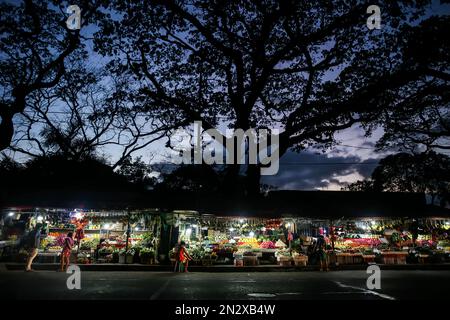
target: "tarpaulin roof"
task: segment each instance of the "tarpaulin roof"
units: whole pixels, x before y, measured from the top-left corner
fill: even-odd
[[[0,199],[4,201],[2,207],[25,206],[65,208],[80,208],[98,210],[152,209],[156,208],[162,211],[185,210],[196,211],[203,214],[212,214],[220,216],[257,216],[264,217],[295,216],[325,218],[358,217],[380,217],[449,216],[449,210],[426,206],[425,195],[418,193],[410,193],[330,191],[273,191],[257,197],[233,197],[222,194],[213,194],[190,192],[141,192],[122,190],[67,190],[39,190],[31,192],[1,194]]]

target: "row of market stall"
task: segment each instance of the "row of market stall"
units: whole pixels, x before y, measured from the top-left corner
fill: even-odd
[[[377,217],[326,219],[289,216],[269,217],[224,216],[200,213],[195,211],[180,211],[162,212],[158,210],[122,211],[100,211],[72,209],[29,209],[10,208],[3,210],[0,222],[3,253],[3,259],[23,260],[27,253],[21,245],[21,240],[31,228],[41,224],[44,230],[40,244],[38,262],[58,262],[64,239],[68,232],[73,232],[76,242],[72,255],[72,261],[80,264],[101,263],[128,263],[159,264],[174,261],[174,247],[180,241],[184,241],[193,260],[190,264],[250,266],[263,265],[303,266],[317,263],[314,248],[318,237],[324,236],[330,264],[340,265],[372,263],[395,264],[418,263],[440,263],[450,261],[450,217],[419,218]]]

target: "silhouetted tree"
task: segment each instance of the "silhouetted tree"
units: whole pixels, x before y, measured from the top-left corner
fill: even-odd
[[[349,185],[345,190],[356,191],[376,191],[380,192],[384,191],[401,192],[418,192],[425,193],[431,196],[433,204],[438,198],[442,206],[449,200],[450,190],[450,157],[445,155],[433,152],[415,154],[401,153],[389,156],[381,160],[369,180],[358,181]]]
[[[159,191],[185,191],[212,192],[212,193],[220,191],[222,182],[221,173],[208,165],[183,165],[168,173],[163,173],[161,177],[161,182],[156,185],[155,189]]]
[[[39,90],[54,87],[65,73],[67,61],[73,61],[86,58],[87,53],[81,40],[80,30],[71,30],[67,28],[66,21],[69,15],[64,13],[69,5],[66,1],[39,1],[25,0],[18,3],[4,2],[0,4],[0,28],[1,33],[0,50],[1,55],[0,68],[0,87],[1,91],[0,104],[0,150],[8,148],[14,135],[14,116],[24,112],[29,102],[29,95]],[[98,9],[103,1],[95,1],[84,0],[76,2],[82,12],[81,26],[85,26],[103,16]]]
[[[112,77],[107,73],[97,69],[89,70],[79,63],[74,63],[62,77],[59,83],[53,88],[35,92],[29,96],[30,103],[23,114],[17,116],[16,131],[11,145],[9,149],[33,157],[60,155],[68,159],[80,160],[93,157],[101,153],[108,147],[114,148],[116,155],[113,159],[110,153],[105,153],[113,169],[117,168],[124,160],[135,152],[147,146],[165,134],[164,127],[156,119],[151,121],[146,120],[144,115],[137,110],[133,110],[133,105],[129,105],[125,94],[128,84],[119,77]]]
[[[131,156],[128,156],[121,164],[119,168],[116,172],[127,179],[130,182],[135,184],[140,185],[146,188],[150,188],[154,185],[156,181],[156,177],[151,176],[152,170],[150,165],[142,161],[142,156],[138,157],[133,160]]]
[[[0,161],[0,177],[1,185],[10,186],[13,181],[23,168],[23,165],[17,162],[13,159],[5,155],[2,155],[2,157]]]
[[[374,183],[372,179],[368,179],[366,180],[360,180],[352,183],[343,188],[342,189],[342,190],[351,191],[357,191],[366,192],[375,191],[374,187]]]
[[[410,86],[408,94],[403,96],[403,101],[397,104],[395,108],[391,108],[382,114],[380,121],[384,128],[384,135],[377,144],[380,149],[393,147],[414,152],[428,150],[450,149],[450,75],[449,71],[450,51],[450,39],[447,32],[450,27],[450,21],[448,17],[434,17],[405,33],[406,44],[403,50],[410,64],[418,70],[423,69],[429,76],[415,86]]]
[[[126,178],[114,172],[110,166],[100,159],[94,158],[86,158],[81,161],[66,158],[60,155],[55,155],[47,157],[37,157],[25,163],[20,169],[14,173],[14,178],[9,186],[1,184],[4,188],[17,188],[17,190],[70,190],[83,191],[87,190],[104,191],[122,189],[127,190],[132,188],[132,184],[128,182]]]
[[[434,41],[433,61],[425,60],[411,48],[411,40],[424,28],[442,27],[448,24],[448,17],[426,19],[425,10],[431,2],[387,1],[378,2],[382,10],[382,29],[370,31],[366,28],[367,8],[372,3],[364,1],[249,1],[196,0],[192,1],[161,0],[155,1],[133,1],[111,0],[110,10],[117,13],[111,20],[102,20],[101,30],[96,34],[96,50],[107,57],[114,57],[109,66],[115,72],[130,76],[130,82],[137,84],[134,99],[150,116],[184,127],[196,120],[201,120],[205,129],[216,127],[220,123],[227,123],[230,128],[246,130],[250,128],[280,128],[280,156],[290,149],[299,151],[312,145],[329,146],[334,142],[334,133],[360,123],[370,130],[382,114],[413,99],[418,89],[425,83],[431,95],[442,89],[442,83],[433,81],[449,63],[445,54],[438,54],[442,44]],[[248,165],[246,169],[245,191],[251,194],[259,192],[260,165]],[[240,167],[235,165],[227,168],[231,189],[237,185]],[[420,93],[428,97],[427,90]],[[428,49],[419,47],[422,53]]]

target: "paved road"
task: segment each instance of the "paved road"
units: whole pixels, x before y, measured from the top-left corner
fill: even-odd
[[[363,271],[335,271],[326,273],[312,272],[204,273],[177,274],[165,272],[82,272],[81,277],[81,290],[68,290],[66,284],[67,274],[48,271],[29,273],[18,271],[0,271],[0,298],[5,299],[148,299],[152,300],[165,299],[215,299],[219,300],[236,299],[281,299],[363,299],[394,300],[415,299],[448,299],[450,284],[450,271],[381,271],[381,290],[368,290],[366,286],[367,274]]]

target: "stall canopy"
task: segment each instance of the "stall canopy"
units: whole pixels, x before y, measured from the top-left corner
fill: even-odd
[[[175,209],[194,210],[204,213],[220,214],[226,216],[260,216],[265,217],[288,216],[318,217],[329,218],[352,217],[394,217],[425,216],[430,212],[427,208],[424,194],[404,193],[377,193],[355,192],[325,191],[274,191],[260,197],[242,199],[223,196],[206,196],[198,194],[173,195],[172,200],[165,202],[167,209]]]
[[[210,194],[190,192],[160,193],[151,191],[143,192],[136,192],[132,190],[108,190],[100,191],[67,189],[65,190],[39,190],[18,194],[3,195],[1,207],[21,207],[25,206],[34,207],[81,208],[99,210],[122,210],[157,209],[167,212],[175,210],[187,210],[194,211],[204,214],[211,214],[221,216],[275,217],[284,216],[295,216],[325,218],[358,217],[380,217],[449,216],[449,210],[427,206],[424,194],[414,193],[381,193],[338,191],[272,191],[255,198],[238,198],[220,194]]]

